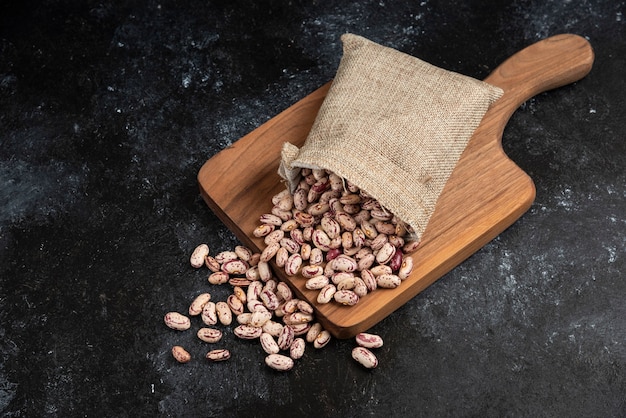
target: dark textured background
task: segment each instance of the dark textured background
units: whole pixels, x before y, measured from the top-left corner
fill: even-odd
[[[45,1],[3,1],[0,5],[0,413],[6,417],[131,416],[344,416],[609,417],[626,416],[626,198],[625,117],[626,20],[624,1],[391,1],[133,1],[49,0]],[[204,161],[332,78],[341,55],[340,34],[351,31],[451,70],[482,78],[511,54],[547,36],[568,31],[587,37],[596,52],[594,70],[584,80],[530,99],[512,117],[503,136],[504,150],[535,180],[538,197],[528,213],[488,245],[374,328],[386,341],[378,352],[380,367],[368,372],[350,359],[353,341],[334,341],[322,351],[309,350],[291,373],[281,374],[267,369],[258,344],[239,341],[228,330],[224,343],[234,354],[227,363],[209,364],[200,357],[208,350],[192,333],[178,334],[162,325],[165,311],[186,309],[192,296],[207,288],[206,273],[189,268],[188,255],[199,242],[208,242],[214,252],[232,248],[237,241],[200,199],[195,177]],[[187,365],[175,364],[168,349],[182,342],[197,358]],[[218,298],[227,294],[227,288],[210,289]]]

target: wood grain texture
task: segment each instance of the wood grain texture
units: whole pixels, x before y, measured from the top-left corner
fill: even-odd
[[[511,115],[525,101],[538,94],[579,80],[590,71],[594,60],[593,50],[585,39],[577,35],[563,34],[540,41],[518,52],[499,66],[484,80],[505,90],[503,96],[489,109],[468,144],[440,197],[419,249],[413,256],[416,264],[413,273],[397,289],[379,289],[364,297],[356,306],[346,307],[333,303],[319,306],[315,303],[317,292],[305,289],[303,277],[288,277],[279,269],[275,269],[279,278],[290,284],[299,297],[306,299],[316,307],[318,320],[337,338],[348,338],[373,326],[489,242],[527,211],[536,196],[532,179],[506,156],[501,145],[503,131]],[[271,196],[283,189],[284,185],[277,173],[282,143],[287,141],[299,146],[303,144],[329,88],[330,82],[296,103],[206,162],[198,173],[201,194],[208,205],[245,245],[257,250],[264,248],[263,242],[251,235],[260,215],[271,210]]]

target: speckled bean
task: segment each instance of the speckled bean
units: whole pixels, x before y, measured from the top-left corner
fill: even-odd
[[[246,305],[249,311],[253,313],[260,310],[262,311],[266,311],[267,309],[263,302],[259,299],[249,299]]]
[[[391,235],[396,233],[396,227],[394,224],[380,220],[376,220],[378,221],[374,222],[374,226],[379,233],[382,233],[387,235]]]
[[[355,247],[359,249],[365,244],[366,237],[365,236],[364,232],[358,227],[357,226],[352,233],[352,242],[354,246]]]
[[[228,277],[230,278],[226,281],[232,286],[246,287],[253,281],[245,277]]]
[[[200,244],[195,248],[190,257],[190,263],[192,267],[197,268],[202,267],[205,263],[205,257],[209,255],[209,248],[207,244]]]
[[[279,248],[280,248],[280,244],[277,242],[272,242],[263,249],[260,260],[262,262],[267,262],[271,260],[276,254]]]
[[[304,278],[309,279],[323,274],[324,270],[323,266],[317,265],[306,265],[301,268],[300,272]]]
[[[274,354],[279,353],[280,349],[273,336],[267,332],[263,332],[260,336],[260,342],[263,350],[268,354]]]
[[[328,284],[321,289],[317,297],[317,302],[321,304],[329,303],[333,298],[333,297],[337,290],[334,284]]]
[[[392,274],[393,272],[390,266],[386,265],[377,265],[371,268],[370,269],[370,270],[374,276],[379,276],[385,274]]]
[[[357,226],[356,222],[352,216],[345,212],[340,212],[336,214],[335,218],[344,230],[352,232],[356,227]]]
[[[259,219],[259,221],[263,224],[267,224],[275,226],[281,226],[283,222],[281,218],[275,215],[270,213],[265,213],[267,214],[262,214]]]
[[[302,243],[301,245],[300,243],[300,254],[303,260],[309,260],[310,258],[312,248],[310,244],[306,243]]]
[[[286,314],[283,318],[283,322],[287,325],[293,325],[303,323],[308,323],[314,320],[314,315],[312,314],[301,312],[295,312]]]
[[[388,235],[388,242],[389,242],[393,245],[400,250],[404,245],[405,241],[402,237],[394,234],[390,234],[392,235]]]
[[[356,293],[351,290],[344,289],[342,290],[337,290],[333,297],[335,301],[343,305],[352,306],[358,303],[360,298]]]
[[[313,245],[323,251],[329,251],[331,248],[331,238],[323,230],[315,229],[312,234],[312,241]]]
[[[354,274],[351,272],[338,272],[333,274],[330,278],[333,283],[333,284],[337,285],[343,281],[347,279],[350,279],[354,277]]]
[[[245,277],[231,277],[228,282],[231,286],[235,287],[239,286],[240,287],[245,287],[249,285],[253,281]]]
[[[309,330],[311,326],[311,322],[304,322],[306,323],[302,323],[294,324],[290,325],[294,332],[294,336],[300,336],[306,334]]]
[[[292,299],[290,300],[285,302],[285,303],[282,307],[282,311],[285,313],[291,313],[295,312],[298,308],[298,299]]]
[[[364,347],[355,347],[352,351],[352,358],[366,368],[371,369],[377,367],[378,363],[378,359],[371,351]]]
[[[367,239],[375,239],[378,234],[378,232],[374,226],[368,221],[364,221],[360,223],[360,227]]]
[[[272,311],[277,309],[280,303],[275,293],[266,289],[262,291],[259,297],[262,302],[267,309]]]
[[[266,332],[274,337],[278,337],[281,333],[284,326],[284,325],[278,322],[272,320],[268,320],[262,327],[263,331]]]
[[[204,307],[202,312],[201,317],[203,323],[209,326],[217,324],[218,320],[216,310],[216,306],[214,302],[208,302]]]
[[[253,313],[249,312],[245,312],[238,315],[237,314],[236,320],[238,324],[250,324]]]
[[[360,225],[363,221],[367,221],[372,218],[371,217],[369,210],[363,209],[361,209],[357,214],[353,215],[354,220]]]
[[[273,243],[279,243],[281,239],[283,239],[285,235],[284,231],[282,230],[274,230],[268,234],[264,237],[264,241],[265,245],[269,245]]]
[[[296,360],[301,358],[304,355],[305,349],[306,344],[304,339],[302,338],[295,338],[291,345],[289,349],[289,355],[292,359]]]
[[[221,340],[223,335],[222,331],[214,328],[208,328],[200,328],[197,332],[197,337],[201,340],[208,343],[215,343]]]
[[[275,230],[275,226],[267,224],[261,224],[254,229],[252,235],[258,238],[262,237],[266,237],[269,234]]]
[[[249,325],[256,327],[263,327],[272,317],[272,313],[266,310],[257,310],[251,314]]]
[[[232,312],[230,308],[226,302],[220,301],[215,304],[218,319],[221,324],[226,325],[230,325],[232,322]]]
[[[216,255],[215,258],[220,264],[222,264],[228,261],[238,259],[238,258],[237,254],[233,251],[222,251]]]
[[[337,199],[341,196],[341,192],[336,190],[328,190],[323,193],[320,196],[318,200],[319,202],[328,203],[330,209],[330,203],[332,199]]]
[[[221,267],[222,271],[229,274],[244,274],[249,269],[249,265],[243,260],[236,259],[234,260],[229,260],[223,263]]]
[[[248,280],[253,281],[260,280],[260,276],[258,268],[258,265],[248,269],[245,274],[245,276]]]
[[[410,256],[405,256],[401,265],[398,271],[398,276],[401,280],[405,280],[411,273],[412,272],[414,263],[413,262],[413,258]]]
[[[278,337],[277,344],[281,350],[285,350],[289,348],[294,339],[294,332],[292,327],[288,325],[284,325],[282,330]]]
[[[298,210],[305,210],[308,205],[308,195],[307,190],[301,188],[295,191],[293,197],[293,201],[294,207]]]
[[[347,232],[342,233],[341,238],[341,244],[344,249],[344,251],[353,247],[353,236],[351,232],[345,231]]]
[[[233,333],[238,337],[242,339],[255,339],[260,337],[263,331],[262,328],[249,325],[245,324],[241,324],[234,328]]]
[[[330,282],[329,278],[323,275],[319,275],[309,279],[305,282],[305,288],[311,290],[319,290],[330,283]]]
[[[280,268],[284,268],[284,266],[289,256],[289,253],[286,248],[282,247],[280,247],[277,251],[275,255],[275,260],[276,266]]]
[[[302,229],[302,239],[306,242],[311,242],[312,240],[312,235],[315,229],[311,226],[307,226]]]
[[[205,258],[205,265],[209,270],[213,272],[217,272],[220,271],[221,267],[220,263],[213,257],[209,255],[208,254]]]
[[[311,226],[314,224],[315,220],[314,216],[308,213],[300,211],[296,211],[294,214],[294,218],[298,223],[301,227]]]
[[[280,246],[289,251],[289,254],[293,254],[299,252],[300,252],[300,246],[297,242],[290,238],[284,238],[279,241]]]
[[[404,246],[402,247],[402,251],[406,254],[410,254],[416,251],[420,245],[420,241],[411,240],[411,241],[406,242]]]
[[[188,317],[177,312],[167,312],[164,317],[164,321],[167,326],[172,329],[181,331],[189,329],[191,325],[191,321]]]
[[[343,179],[338,175],[334,173],[332,173],[328,175],[329,179],[330,186],[332,190],[341,191],[343,188]]]
[[[244,305],[240,299],[236,296],[234,294],[230,294],[227,299],[227,303],[229,307],[234,315],[238,315],[244,312]]]
[[[245,303],[247,300],[246,290],[245,292],[242,287],[238,286],[234,286],[233,289],[233,295],[234,295],[243,303]]]
[[[321,323],[317,322],[313,324],[312,324],[306,334],[305,339],[308,343],[312,343],[314,342],[316,338],[323,329]]]
[[[181,346],[175,345],[177,346],[173,346],[171,351],[174,358],[180,363],[186,363],[190,361],[191,360],[191,356],[189,352],[188,352]]]
[[[309,260],[309,265],[313,266],[317,266],[321,264],[322,263],[324,259],[324,255],[321,249],[315,247],[311,249],[311,253],[308,262]]]
[[[359,277],[355,277],[354,280],[355,284],[353,288],[351,289],[360,297],[364,297],[369,291],[367,286],[363,280]]]
[[[394,215],[390,212],[382,208],[378,209],[372,209],[370,212],[372,217],[376,219],[384,221],[388,221],[392,219]]]
[[[376,256],[372,253],[370,253],[365,255],[359,260],[357,265],[357,269],[361,271],[367,269],[371,268],[374,264]]]
[[[286,211],[291,211],[293,207],[293,198],[291,194],[288,194],[285,196],[276,203],[275,206],[281,210]]]
[[[297,307],[300,311],[305,313],[312,314],[314,313],[314,309],[312,305],[306,301],[299,299],[297,303]]]
[[[210,351],[206,354],[206,358],[211,361],[217,362],[220,361],[228,360],[230,358],[230,354],[229,350],[225,349],[216,349]]]
[[[304,237],[304,234],[302,229],[297,228],[290,231],[289,235],[291,239],[300,245],[304,244],[306,241]]]
[[[383,346],[383,339],[379,335],[368,333],[362,332],[355,336],[356,343],[360,346],[368,348],[379,348]]]
[[[251,283],[248,287],[246,294],[247,300],[249,301],[253,300],[257,300],[263,288],[263,283],[258,281],[256,281]]]
[[[369,292],[370,292],[374,291],[377,287],[376,276],[369,269],[365,269],[360,272],[360,274],[361,278],[365,284]]]
[[[319,216],[329,211],[329,204],[325,202],[319,202],[311,205],[307,208],[307,213],[314,216]]]
[[[387,264],[391,260],[394,255],[396,251],[396,247],[394,247],[390,242],[385,242],[379,250],[376,256],[376,261],[381,264]]]
[[[219,285],[227,283],[230,277],[228,273],[222,271],[218,271],[211,274],[208,278],[208,282],[215,285]]]
[[[391,268],[393,272],[398,272],[400,267],[402,266],[403,260],[403,256],[402,251],[398,250],[396,250],[393,256],[390,260],[388,264]]]
[[[340,197],[340,202],[345,205],[352,205],[357,204],[361,202],[361,197],[357,194],[352,193],[348,193]]]
[[[239,245],[235,247],[234,251],[241,260],[247,262],[252,258],[253,252],[251,249],[242,245]]]
[[[290,190],[286,188],[284,189],[278,193],[272,196],[271,200],[273,205],[277,205],[281,200],[288,196],[291,196]]]
[[[375,238],[371,240],[370,245],[371,249],[375,251],[376,251],[383,247],[384,244],[388,242],[388,238],[387,235],[383,234],[378,234]]]
[[[314,347],[318,349],[325,347],[330,341],[332,337],[331,336],[330,332],[326,330],[322,330],[316,337],[313,343]]]
[[[393,274],[383,274],[376,277],[377,286],[381,288],[385,288],[389,289],[398,287],[401,283],[400,279],[397,275]]]
[[[355,276],[350,276],[352,277],[347,277],[343,279],[336,284],[337,288],[337,290],[342,290],[346,289],[349,290],[353,290],[356,285]]]
[[[290,300],[293,298],[293,292],[289,286],[284,282],[279,282],[277,285],[276,292],[279,297],[285,301]]]
[[[269,265],[266,261],[260,260],[257,266],[259,274],[259,277],[261,281],[265,282],[269,280],[273,277],[273,274]]]
[[[285,232],[289,232],[295,229],[299,226],[297,222],[294,219],[290,219],[286,221],[281,225],[280,230],[281,230]]]
[[[291,220],[292,216],[291,210],[283,210],[280,208],[276,206],[275,206],[271,209],[271,213],[279,218],[284,222],[290,220]]]
[[[210,293],[202,293],[195,298],[192,302],[189,307],[189,316],[196,316],[201,314],[205,305],[210,301],[211,297]]]
[[[329,201],[330,211],[334,213],[338,213],[343,212],[343,203],[342,205],[338,198],[331,198]]]
[[[289,276],[295,276],[299,271],[302,265],[303,261],[301,256],[299,253],[295,253],[290,256],[286,262],[284,267],[285,273]]]
[[[287,371],[292,369],[294,365],[294,360],[287,356],[280,354],[269,354],[265,359],[265,363],[271,368],[278,371]]]
[[[352,272],[357,270],[358,265],[355,259],[351,257],[342,254],[335,258],[336,259],[331,260],[332,266],[331,268],[336,271],[347,272]]]

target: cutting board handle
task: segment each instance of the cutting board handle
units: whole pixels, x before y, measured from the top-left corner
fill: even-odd
[[[502,112],[507,115],[500,114],[501,119],[506,123],[515,110],[523,103],[537,94],[578,81],[590,72],[594,59],[594,53],[592,47],[586,39],[580,36],[572,34],[561,34],[547,38],[529,46],[510,57],[499,66],[484,80],[504,90],[504,95],[494,106],[498,107],[498,113]]]

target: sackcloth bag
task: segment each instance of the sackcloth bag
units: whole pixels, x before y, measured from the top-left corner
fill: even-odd
[[[298,184],[301,168],[321,168],[329,170],[346,179],[378,200],[382,206],[412,227],[416,239],[421,239],[441,193],[469,140],[491,104],[503,94],[502,90],[482,81],[437,67],[408,54],[378,44],[358,35],[346,34],[341,36],[343,53],[334,79],[303,146],[299,148],[289,142],[283,143],[279,173],[286,181],[292,192]]]

